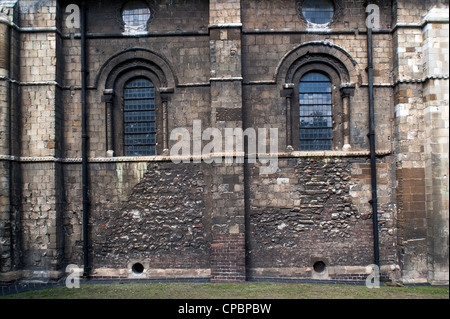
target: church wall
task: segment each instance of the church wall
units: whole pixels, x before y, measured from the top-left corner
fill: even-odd
[[[175,0],[147,1],[152,13],[145,31],[129,31],[121,19],[122,1],[87,1],[87,95],[89,254],[90,275],[96,277],[144,278],[205,278],[215,282],[268,278],[364,279],[374,258],[374,246],[369,139],[367,36],[364,1],[335,0],[335,15],[330,25],[319,27],[307,22],[301,12],[302,1]],[[0,239],[5,245],[0,252],[0,282],[23,278],[60,278],[69,264],[83,265],[83,220],[81,166],[81,30],[68,24],[70,1],[16,1],[6,23],[0,22],[0,129],[0,181],[2,186],[0,204]],[[448,140],[448,113],[448,39],[448,27],[433,6],[448,7],[447,1],[379,1],[373,1],[380,9],[380,29],[373,32],[375,121],[379,247],[383,277],[401,278],[407,282],[448,282]],[[189,131],[190,156],[198,144],[202,150],[209,141],[196,134],[212,126],[224,134],[227,128],[278,129],[275,171],[264,174],[261,161],[251,162],[249,152],[243,162],[236,153],[229,164],[225,154],[216,154],[220,162],[175,162],[170,151],[178,141],[170,138],[172,130],[181,128]],[[333,150],[320,152],[300,151],[295,133],[298,74],[310,66],[331,70],[333,87]],[[123,134],[115,130],[122,100],[121,83],[133,77],[132,73],[152,76],[157,89],[158,144],[156,156],[140,157],[124,156],[119,142]],[[142,274],[133,269],[142,264]]]

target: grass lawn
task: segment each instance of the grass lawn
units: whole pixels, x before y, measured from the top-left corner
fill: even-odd
[[[378,288],[369,289],[365,286],[347,285],[305,284],[281,283],[255,283],[233,284],[185,283],[115,283],[113,284],[81,284],[80,288],[70,289],[64,286],[48,289],[32,291],[0,297],[0,299],[449,299],[449,292],[448,287],[419,286],[399,287],[390,287],[382,286]]]

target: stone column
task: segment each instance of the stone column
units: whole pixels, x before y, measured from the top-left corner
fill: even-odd
[[[0,2],[0,281],[8,279],[1,274],[9,273],[12,269],[12,240],[11,213],[11,195],[10,178],[11,168],[10,129],[10,106],[11,102],[10,89],[10,51],[11,47],[10,42],[11,22],[9,14],[10,12],[8,7],[3,7]]]
[[[448,19],[445,15],[448,10],[448,4],[442,4],[438,7],[429,2],[419,4],[415,2],[398,0],[394,16],[396,27],[393,32],[395,129],[396,154],[398,246],[399,261],[404,283],[411,283],[438,281],[448,281],[448,97],[448,54],[443,53],[444,48],[448,49]],[[411,21],[419,21],[424,19],[422,24],[411,24]]]
[[[163,112],[163,133],[162,131],[163,139],[163,155],[168,155],[169,153],[169,128],[168,105],[170,97],[173,94],[174,90],[173,88],[160,88],[160,94],[162,102]]]
[[[286,119],[286,149],[290,149],[291,150],[293,149],[292,144],[293,146],[292,135],[292,95],[294,91],[295,85],[294,83],[285,83],[283,89],[281,92],[281,96],[286,98],[286,115],[285,113]]]
[[[212,221],[211,268],[212,282],[231,281],[241,282],[245,280],[245,215],[244,192],[244,166],[242,158],[229,153],[224,156],[220,163],[211,164],[212,198],[212,208],[211,217]],[[223,135],[231,129],[242,129],[242,84],[241,61],[241,5],[240,0],[210,0],[210,52],[211,74],[210,80],[211,104],[211,127],[220,129]]]
[[[103,100],[105,103],[105,110],[106,132],[106,149],[107,149],[106,153],[107,157],[114,157],[114,136],[113,113],[113,107],[114,93],[112,89],[106,89],[103,94]]]
[[[343,106],[343,116],[344,136],[343,151],[349,151],[351,148],[350,124],[350,98],[354,93],[354,87],[348,86],[342,86],[341,89],[341,95]]]

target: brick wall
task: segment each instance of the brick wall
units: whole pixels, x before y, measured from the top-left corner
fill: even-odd
[[[218,235],[213,235],[211,247],[211,282],[241,282],[246,280],[245,246],[245,234],[220,234]]]

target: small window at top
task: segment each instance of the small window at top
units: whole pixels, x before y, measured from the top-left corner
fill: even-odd
[[[135,30],[136,31],[145,31],[149,20],[151,17],[151,11],[147,4],[143,1],[129,1],[124,5],[122,12],[122,17],[125,24],[125,28],[129,31]]]
[[[332,20],[334,12],[334,3],[330,0],[304,0],[302,8],[302,12],[307,21],[317,24],[327,24]]]

